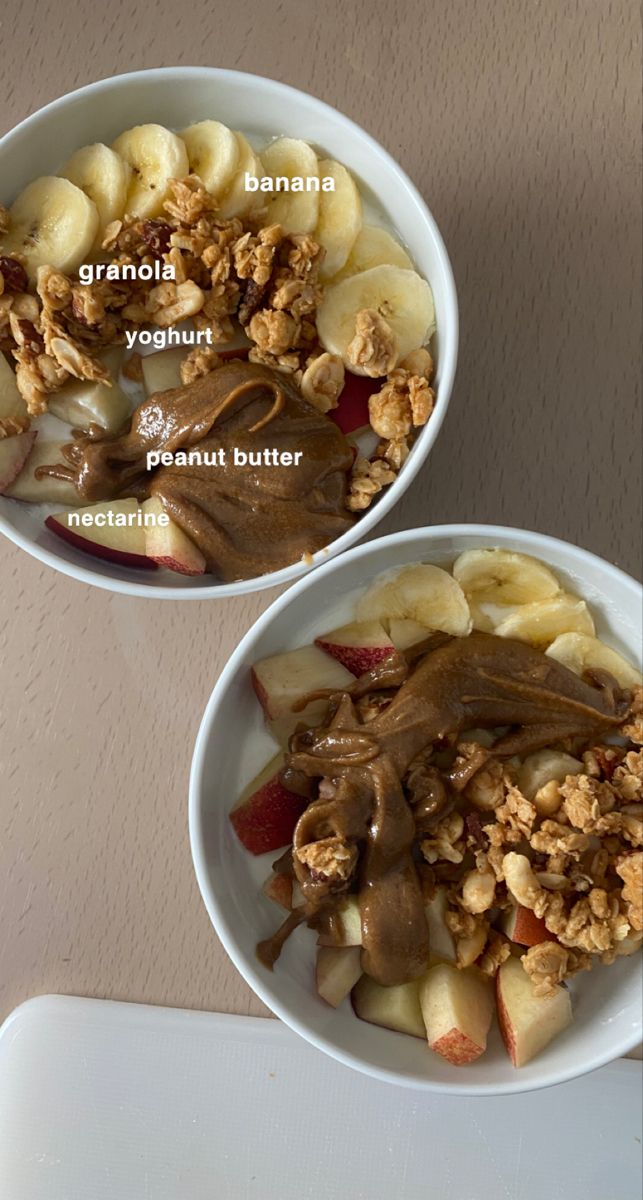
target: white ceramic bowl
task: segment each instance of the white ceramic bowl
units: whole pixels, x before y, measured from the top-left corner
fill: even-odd
[[[255,859],[240,846],[227,817],[243,787],[276,750],[265,729],[250,679],[250,665],[264,656],[296,647],[351,618],[355,599],[378,573],[417,560],[449,565],[463,549],[496,545],[525,552],[550,564],[565,586],[583,596],[591,606],[599,635],[634,661],[641,653],[641,587],[615,567],[580,549],[543,535],[492,526],[458,525],[412,530],[385,537],[352,550],[300,582],[272,604],[242,640],[214,688],[195,745],[190,786],[190,827],[192,851],[199,885],[213,925],[229,955],[250,986],[273,1012],[303,1037],[338,1060],[382,1080],[430,1090],[469,1094],[498,1094],[531,1090],[579,1076],[632,1049],[640,1041],[642,1005],[640,955],[578,977],[572,984],[575,1012],[573,1025],[535,1060],[520,1070],[512,1068],[494,1024],[486,1055],[470,1066],[455,1068],[428,1051],[423,1042],[359,1021],[347,1001],[335,1011],[317,997],[313,983],[315,934],[302,927],[290,938],[272,974],[256,960],[255,943],[273,932],[279,922],[279,909],[259,892],[275,854]]]
[[[178,129],[211,115],[249,135],[259,147],[278,133],[303,138],[345,163],[357,177],[366,196],[371,192],[406,246],[416,266],[432,285],[436,312],[436,406],[396,481],[350,530],[316,555],[312,564],[298,562],[276,572],[230,584],[217,583],[211,576],[188,578],[166,572],[142,572],[95,560],[61,541],[44,527],[42,506],[29,506],[0,496],[0,531],[35,557],[77,579],[121,593],[158,598],[204,598],[236,595],[290,582],[329,557],[343,551],[366,535],[393,507],[422,466],[436,438],[446,412],[455,373],[458,341],[458,314],[456,292],[448,256],[435,221],[415,187],[394,160],[368,133],[331,107],[302,92],[272,80],[248,74],[206,67],[144,70],[103,80],[62,97],[34,114],[0,140],[0,202],[8,204],[29,181],[40,175],[56,172],[76,148],[95,141],[111,143],[122,130],[139,123],[156,122]]]

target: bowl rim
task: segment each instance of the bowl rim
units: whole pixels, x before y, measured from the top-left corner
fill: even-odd
[[[565,550],[572,568],[577,564],[595,563],[612,574],[639,599],[643,599],[643,586],[623,570],[592,552],[550,535],[508,526],[466,523],[411,528],[387,535],[358,546],[323,566],[313,575],[301,579],[273,602],[257,619],[239,642],[216,682],[207,703],[196,738],[190,770],[188,812],[190,847],[199,890],[215,932],[234,965],[259,999],[281,1020],[316,1048],[345,1065],[381,1081],[422,1091],[468,1096],[509,1095],[539,1090],[581,1077],[628,1053],[640,1043],[641,1033],[639,1028],[617,1040],[612,1049],[585,1060],[579,1068],[550,1068],[537,1081],[521,1082],[520,1074],[505,1083],[448,1083],[409,1078],[390,1069],[371,1066],[358,1056],[337,1048],[332,1041],[313,1031],[279,1000],[274,998],[255,965],[239,949],[207,870],[201,800],[204,790],[204,764],[207,745],[218,713],[230,683],[238,673],[238,664],[251,644],[262,636],[273,620],[300,594],[343,566],[348,559],[359,560],[382,548],[403,545],[417,538],[484,536],[491,542],[500,535],[514,535],[522,541],[521,552],[538,551],[541,556],[551,547]]]
[[[231,86],[240,81],[252,86],[260,86],[264,93],[288,97],[295,103],[320,111],[362,140],[371,154],[384,160],[400,187],[408,192],[431,235],[439,265],[446,317],[443,323],[445,345],[440,351],[438,396],[430,419],[415,444],[422,451],[411,455],[400,474],[375,505],[356,521],[350,529],[314,555],[311,562],[301,560],[279,570],[248,580],[188,587],[167,585],[151,586],[143,579],[117,579],[86,566],[66,560],[17,530],[0,511],[0,532],[36,559],[70,577],[114,593],[153,599],[203,600],[243,595],[290,583],[307,575],[329,559],[356,545],[394,508],[424,464],[437,438],[449,404],[457,366],[459,335],[459,314],[456,286],[448,252],[434,216],[416,186],[391,154],[365,129],[332,105],[304,91],[266,76],[224,68],[204,66],[173,66],[152,68],[105,77],[54,99],[30,115],[0,138],[0,158],[10,139],[29,133],[31,127],[57,110],[91,95],[108,92],[150,78],[194,80],[207,75]]]

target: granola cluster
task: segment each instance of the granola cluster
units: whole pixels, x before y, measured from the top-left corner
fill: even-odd
[[[621,955],[636,952],[643,940],[643,731],[640,719],[643,693],[640,687],[634,694],[629,714],[619,731],[626,745],[575,746],[579,772],[548,783],[529,798],[517,784],[525,765],[514,759],[502,763],[477,743],[461,742],[449,776],[458,782],[451,811],[440,810],[421,842],[428,895],[439,885],[446,885],[448,901],[445,922],[454,939],[458,964],[463,967],[475,961],[491,976],[511,951],[510,942],[494,927],[503,911],[517,904],[531,911],[542,924],[542,942],[530,947],[521,959],[538,995],[548,995],[559,982],[600,962],[608,965]]]

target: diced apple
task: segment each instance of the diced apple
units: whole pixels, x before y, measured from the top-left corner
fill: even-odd
[[[293,889],[293,875],[273,873],[265,882],[262,889],[266,897],[289,911],[292,909]]]
[[[0,440],[0,493],[8,493],[9,489],[20,474],[33,447],[37,434],[31,429],[17,435]]]
[[[525,758],[517,773],[517,784],[521,792],[528,800],[532,801],[539,789],[552,780],[560,783],[564,781],[567,775],[576,775],[583,771],[583,763],[565,752],[543,749],[533,753]]]
[[[31,503],[59,503],[77,507],[80,503],[80,498],[73,483],[67,480],[61,480],[48,476],[36,478],[35,472],[38,467],[48,465],[63,464],[62,447],[69,442],[69,438],[65,441],[42,440],[39,436],[29,454],[22,469],[11,485],[4,489],[4,493],[12,498]]]
[[[150,396],[156,393],[177,388],[182,386],[180,371],[181,364],[186,358],[188,351],[184,346],[162,350],[142,357],[142,364],[143,378],[146,394]]]
[[[265,658],[256,663],[252,669],[252,681],[254,689],[266,715],[269,720],[283,716],[294,716],[294,724],[301,720],[310,725],[309,715],[323,715],[326,705],[324,700],[312,701],[303,712],[292,714],[292,707],[297,701],[311,692],[327,688],[341,690],[353,685],[354,677],[346,668],[314,645],[307,645],[295,650]]]
[[[321,998],[333,1007],[337,1007],[349,994],[362,975],[361,962],[361,950],[359,946],[336,947],[321,947],[317,950],[316,969],[316,987]]]
[[[402,652],[425,640],[430,635],[431,631],[413,619],[407,618],[391,618],[388,624],[390,637],[395,648]]]
[[[493,990],[491,982],[474,968],[462,970],[445,963],[431,968],[420,982],[420,1001],[429,1047],[453,1065],[464,1065],[472,1062],[483,1054],[493,1013]]]
[[[442,886],[437,888],[434,894],[424,907],[429,931],[429,943],[431,955],[455,964],[456,954],[454,939],[446,924],[445,918],[448,906],[447,897],[447,888]]]
[[[318,945],[323,946],[361,946],[362,940],[362,932],[361,915],[357,895],[350,894],[342,902],[334,912],[329,928],[321,932],[318,938]]]
[[[13,420],[21,422],[26,420],[28,416],[26,404],[18,389],[15,374],[4,355],[0,350],[0,419],[9,421]]]
[[[142,508],[144,517],[151,516],[155,517],[154,524],[144,526],[146,555],[160,566],[187,576],[200,576],[206,572],[206,562],[200,550],[175,522],[170,520],[168,524],[158,524],[158,517],[164,513],[163,505],[157,497],[152,497],[143,503]]]
[[[345,435],[370,428],[368,404],[369,397],[379,391],[384,380],[365,377],[346,372],[344,387],[339,397],[338,407],[328,412],[329,416]]]
[[[539,997],[534,995],[532,982],[518,958],[510,957],[500,966],[496,979],[496,996],[499,1025],[505,1045],[514,1067],[521,1067],[530,1061],[570,1024],[572,1017],[571,999],[567,989],[559,984],[553,996]]]
[[[540,944],[545,941],[557,941],[556,937],[548,931],[543,919],[538,917],[528,908],[518,904],[514,904],[503,912],[500,923],[502,930],[510,940],[522,946],[529,947]]]
[[[123,355],[122,347],[111,347],[98,356],[108,370],[113,380],[111,387],[101,381],[71,380],[59,392],[52,394],[49,400],[49,411],[75,428],[87,429],[91,424],[96,424],[109,433],[118,433],[130,415],[130,401],[118,383],[119,370]]]
[[[308,804],[307,799],[288,790],[281,781],[279,773],[283,765],[283,757],[280,753],[271,760],[243,791],[239,803],[230,813],[230,819],[240,841],[249,852],[256,855],[279,849],[290,842],[298,819]]]
[[[150,569],[156,569],[156,564],[145,555],[145,533],[143,527],[137,523],[117,525],[107,523],[110,514],[114,517],[121,515],[127,518],[135,516],[139,510],[138,500],[131,498],[118,501],[108,501],[77,510],[72,513],[61,512],[47,518],[45,524],[55,534],[79,550],[122,566]],[[83,518],[86,514],[91,517],[91,524],[83,524]],[[81,520],[76,524],[76,517]]]
[[[389,987],[382,986],[364,974],[352,990],[352,1003],[356,1015],[366,1021],[402,1033],[424,1039],[426,1035],[420,1002],[420,985],[417,980]]]
[[[391,654],[395,647],[379,620],[370,620],[350,623],[315,639],[315,644],[334,658],[356,677],[371,669]]]

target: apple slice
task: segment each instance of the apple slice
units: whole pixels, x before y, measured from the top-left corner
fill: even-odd
[[[20,472],[11,485],[5,488],[4,493],[12,498],[31,503],[57,503],[78,506],[81,500],[72,481],[56,479],[48,476],[36,478],[35,472],[38,467],[48,465],[63,464],[62,447],[70,442],[68,437],[66,441],[58,440],[42,440],[40,435],[32,448]]]
[[[333,914],[332,920],[328,928],[321,931],[318,937],[318,945],[323,946],[343,947],[350,946],[362,946],[362,932],[361,915],[357,895],[350,894],[342,902]]]
[[[527,947],[538,945],[545,941],[557,941],[556,937],[547,928],[543,919],[538,917],[528,908],[522,905],[515,904],[503,912],[500,924],[502,930],[511,941]]]
[[[31,451],[37,436],[36,431],[28,430],[17,435],[0,440],[0,493],[7,493],[10,487],[20,474]]]
[[[104,502],[69,512],[61,512],[47,518],[45,524],[55,534],[79,550],[122,566],[150,569],[156,569],[156,564],[145,556],[145,530],[139,523],[125,524],[129,518],[137,517],[139,506],[137,499],[129,498],[124,500]],[[107,523],[121,517],[122,523],[118,525]]]
[[[456,951],[453,937],[446,924],[445,918],[448,907],[446,887],[439,886],[424,908],[429,932],[429,943],[431,955],[436,958],[452,963],[456,962]]]
[[[160,566],[187,576],[202,576],[206,571],[206,562],[200,550],[175,522],[171,520],[166,524],[158,524],[158,518],[165,513],[159,497],[152,497],[142,504],[143,518],[154,517],[154,524],[145,524],[144,533],[146,555]]]
[[[230,820],[241,843],[251,854],[258,855],[279,849],[291,842],[297,820],[308,804],[308,799],[287,790],[278,775],[283,766],[283,757],[280,753],[271,760],[243,791],[238,804],[230,813]]]
[[[375,620],[360,622],[352,622],[315,639],[315,644],[334,658],[356,677],[371,669],[393,652],[394,646],[380,621]]]
[[[98,357],[111,375],[113,382],[111,387],[101,381],[75,380],[69,382],[58,392],[50,396],[48,408],[51,413],[74,427],[86,429],[92,424],[98,425],[107,432],[117,434],[129,417],[131,408],[129,399],[118,383],[119,370],[123,355],[122,347],[116,346],[102,352]]]
[[[302,711],[293,712],[292,705],[309,693],[322,689],[346,690],[354,681],[354,677],[346,668],[315,645],[308,645],[295,650],[260,660],[252,669],[251,676],[253,687],[265,713],[271,732],[281,746],[287,746],[289,737],[301,722],[308,727],[318,724],[326,712],[327,702],[324,698],[310,701]]]
[[[417,980],[389,987],[382,987],[367,975],[363,975],[352,991],[352,1003],[356,1015],[366,1021],[402,1033],[424,1039],[426,1035],[420,1002],[420,984]]]
[[[521,1067],[530,1061],[570,1024],[572,1019],[571,997],[566,987],[558,985],[554,996],[540,997],[534,995],[532,982],[518,958],[510,957],[500,966],[496,979],[496,996],[499,1025],[505,1046],[514,1067]]]
[[[14,421],[18,423],[15,429],[25,429],[24,423],[28,424],[28,412],[26,404],[18,389],[14,372],[4,354],[0,351],[0,420],[9,422]]]
[[[186,346],[162,350],[142,357],[141,361],[144,385],[147,396],[183,386],[179,368],[189,352]]]
[[[432,631],[411,618],[391,618],[388,623],[390,637],[395,648],[402,652],[425,640]]]
[[[316,985],[319,996],[335,1009],[347,997],[362,975],[361,962],[361,950],[359,946],[336,947],[321,946],[317,951],[316,968]]]
[[[266,897],[289,911],[293,908],[293,875],[273,873],[266,881],[263,886],[263,892]]]
[[[464,1065],[472,1062],[484,1053],[493,1013],[493,984],[474,968],[460,969],[445,963],[431,968],[420,982],[420,1002],[430,1048],[454,1065]]]
[[[370,422],[368,404],[369,397],[381,389],[384,379],[374,379],[355,375],[346,371],[344,387],[339,397],[338,406],[327,414],[345,435],[362,431],[370,428]]]

